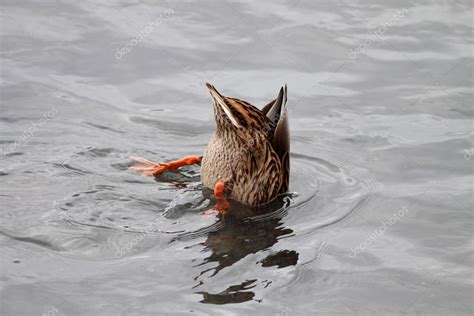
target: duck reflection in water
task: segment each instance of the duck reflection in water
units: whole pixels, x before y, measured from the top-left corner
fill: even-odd
[[[222,226],[218,229],[209,233],[204,244],[203,252],[210,252],[209,256],[197,266],[206,266],[211,263],[218,263],[212,268],[205,269],[194,279],[198,281],[205,273],[210,273],[209,279],[223,269],[231,266],[246,256],[271,247],[283,236],[292,236],[293,230],[283,227],[282,220],[289,203],[289,199],[287,195],[278,199],[262,208],[253,208],[230,200],[231,211],[224,216],[219,214]],[[237,303],[252,300],[256,294],[248,290],[256,286],[256,280],[242,280],[241,284],[231,285],[221,292],[212,294],[207,292],[195,292],[203,295],[202,303],[218,304]],[[268,256],[259,263],[265,267],[276,266],[280,268],[296,264],[298,260],[298,253],[290,250],[283,250]],[[201,279],[195,288],[205,283]]]
[[[243,279],[241,283],[231,285],[219,292],[213,293],[202,291],[198,291],[199,287],[207,283],[224,268],[230,267],[248,255],[270,248],[277,243],[279,239],[292,236],[293,231],[283,226],[283,219],[292,200],[292,195],[288,193],[280,196],[272,202],[260,207],[252,207],[242,204],[231,199],[227,200],[230,205],[227,213],[210,212],[218,217],[218,222],[211,227],[215,230],[209,231],[209,227],[176,237],[173,241],[193,239],[197,236],[206,236],[206,240],[198,245],[205,247],[201,251],[211,254],[194,267],[206,267],[194,279],[197,283],[193,288],[196,294],[202,294],[202,303],[213,304],[222,304],[239,303],[255,299],[255,294],[251,289],[257,286],[257,279]],[[178,218],[192,210],[198,210],[204,214],[208,214],[201,207],[206,199],[212,201],[210,206],[218,203],[211,190],[198,185],[199,179],[193,171],[182,170],[175,173],[169,173],[154,177],[156,181],[170,183],[183,190],[172,204],[170,212],[164,217],[171,218]],[[298,260],[298,253],[293,250],[282,250],[270,255],[258,262],[261,266],[282,268],[296,264]],[[202,192],[197,199],[193,200],[197,191]]]

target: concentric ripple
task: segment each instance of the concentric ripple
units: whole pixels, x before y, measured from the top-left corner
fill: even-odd
[[[126,172],[127,161],[120,160],[110,164],[117,167],[118,177],[107,178],[81,171],[89,169],[76,160],[72,166],[62,163],[57,166],[68,171],[80,181],[76,191],[55,202],[53,211],[48,214],[48,220],[73,226],[108,230],[106,244],[114,248],[118,248],[137,235],[146,234],[147,239],[175,241],[201,238],[220,230],[225,226],[217,216],[203,216],[199,214],[212,207],[213,202],[208,195],[204,195],[199,180],[199,168],[186,168],[178,172],[169,172],[156,179],[142,177]],[[348,170],[324,159],[295,153],[292,155],[290,192],[281,198],[280,202],[271,204],[263,211],[256,213],[247,213],[242,220],[252,223],[284,219],[288,213],[292,226],[300,235],[349,219],[351,215],[370,201],[374,186],[373,181],[359,175],[356,169]],[[77,241],[71,241],[71,236],[65,238],[57,238],[52,241],[57,249],[69,249],[72,242],[80,246]],[[134,248],[134,253],[156,246],[152,241]],[[305,217],[305,221],[291,221],[292,216]],[[109,152],[110,150],[93,149],[92,152]]]

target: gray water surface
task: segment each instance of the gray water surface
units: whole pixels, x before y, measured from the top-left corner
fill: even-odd
[[[49,1],[2,1],[1,22],[0,199],[0,315],[471,315],[473,311],[473,74],[472,1],[359,1],[321,2],[292,0],[275,2],[249,1]],[[129,172],[130,156],[140,156],[160,162],[202,153],[215,127],[210,96],[204,84],[208,80],[223,93],[262,106],[275,97],[283,84],[288,83],[292,155],[290,193],[273,204],[267,214],[223,221],[216,217],[200,215],[215,203],[201,191],[198,165],[152,179]]]

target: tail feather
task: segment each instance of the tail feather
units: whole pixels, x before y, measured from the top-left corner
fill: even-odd
[[[273,136],[272,144],[275,151],[280,159],[282,166],[282,184],[280,189],[280,193],[286,192],[288,190],[289,176],[289,153],[290,149],[289,130],[287,100],[287,85],[286,85],[280,89],[277,98],[262,108],[262,112],[276,125]]]

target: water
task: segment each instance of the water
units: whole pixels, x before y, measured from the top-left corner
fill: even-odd
[[[0,160],[1,315],[10,315],[378,315],[470,315],[473,311],[473,262],[472,249],[473,210],[472,3],[468,1],[356,2],[317,4],[310,1],[256,2],[190,2],[122,1],[55,1],[2,2],[0,147],[3,154]],[[242,218],[220,222],[217,217],[199,215],[214,203],[200,190],[198,166],[152,180],[127,171],[130,156],[142,156],[159,162],[202,153],[214,128],[210,95],[204,85],[207,80],[224,93],[261,106],[276,96],[281,85],[288,83],[292,150],[290,194],[276,203],[268,214],[253,217],[242,210]]]

